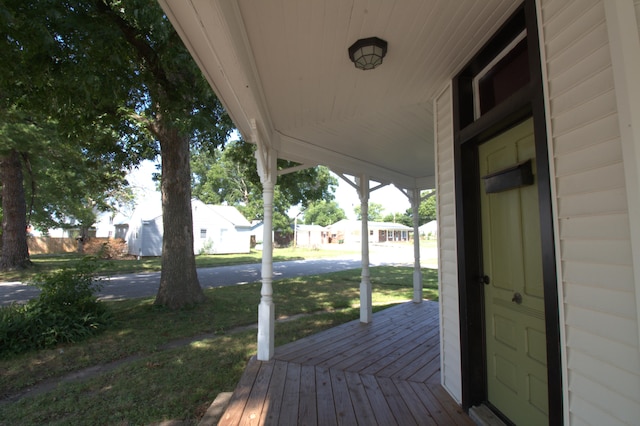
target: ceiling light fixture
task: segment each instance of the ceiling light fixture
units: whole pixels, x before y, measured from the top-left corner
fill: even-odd
[[[356,41],[348,50],[349,56],[357,68],[364,70],[369,70],[375,68],[382,63],[384,57],[387,51],[387,42],[377,37],[371,37]]]

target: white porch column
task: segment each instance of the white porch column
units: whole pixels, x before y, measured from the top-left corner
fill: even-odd
[[[277,155],[275,150],[258,143],[256,154],[258,165],[258,171],[263,187],[264,215],[263,226],[264,224],[263,236],[261,300],[258,309],[257,359],[261,361],[268,361],[274,356],[274,342],[275,306],[273,302],[273,264],[273,211],[274,189],[277,178]]]
[[[421,201],[420,190],[415,187],[412,192],[406,192],[411,203],[413,219],[414,237],[414,261],[413,284],[413,303],[421,303],[423,300],[422,273],[421,274],[420,253],[419,218],[419,206]]]
[[[359,178],[358,187],[361,205],[361,264],[362,270],[360,288],[360,323],[370,323],[372,319],[372,287],[370,279],[369,260],[369,243],[368,214],[369,188],[369,181],[368,176],[364,175]]]

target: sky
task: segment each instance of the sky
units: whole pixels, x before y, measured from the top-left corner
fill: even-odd
[[[141,204],[145,198],[158,200],[160,196],[155,190],[155,184],[152,180],[152,174],[156,172],[155,162],[149,161],[144,161],[138,168],[134,168],[128,175],[128,180],[138,195]],[[410,207],[410,203],[407,197],[402,192],[392,185],[388,185],[370,193],[369,203],[378,203],[384,207],[383,215],[395,213],[403,213]],[[336,176],[339,184],[335,194],[336,201],[343,210],[349,219],[355,219],[355,215],[354,208],[360,204],[359,198],[356,189]],[[297,207],[292,209],[288,214],[292,217],[296,215],[298,211]]]

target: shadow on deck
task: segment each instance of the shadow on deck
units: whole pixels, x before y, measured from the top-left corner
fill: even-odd
[[[241,424],[306,425],[470,425],[474,424],[461,408],[440,385],[439,329],[439,308],[436,302],[413,303],[409,302],[375,313],[371,324],[353,321],[277,348],[274,359],[268,362],[257,361],[255,357],[251,359],[220,421],[219,425],[236,425]]]

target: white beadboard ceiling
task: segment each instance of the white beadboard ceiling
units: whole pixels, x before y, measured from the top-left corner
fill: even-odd
[[[374,181],[393,184],[404,189],[434,187],[433,99],[519,5],[520,1],[490,0],[160,0],[161,5],[226,108],[245,139],[255,142],[257,137],[278,150],[279,157],[312,165],[321,164],[343,173],[354,175],[367,174]],[[388,51],[382,65],[371,71],[358,71],[348,57],[347,49],[355,40],[375,36],[388,41]]]

